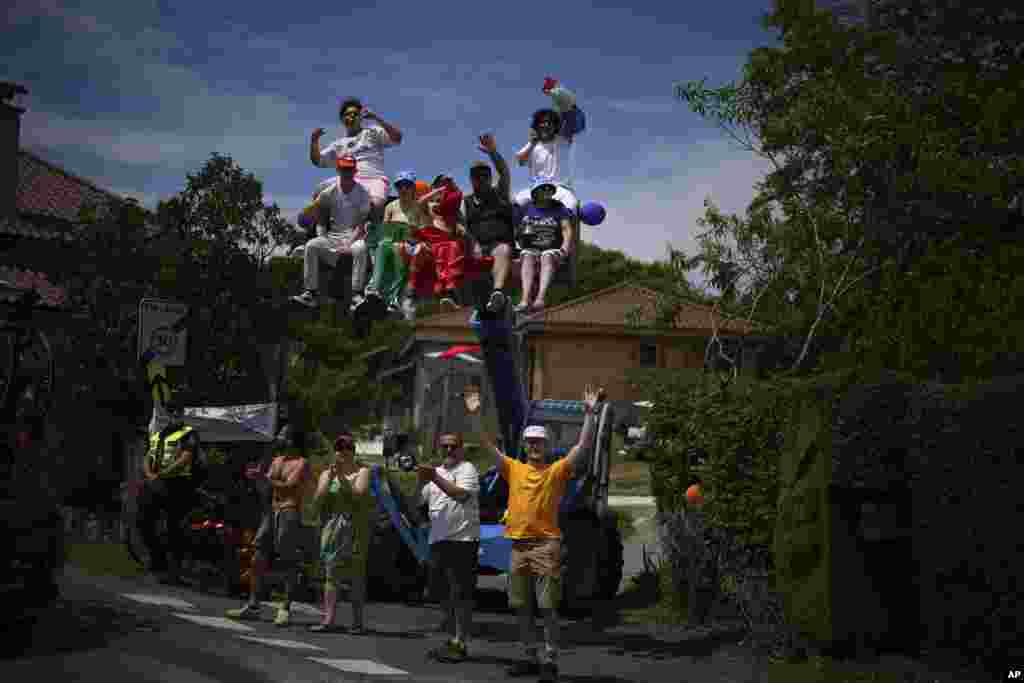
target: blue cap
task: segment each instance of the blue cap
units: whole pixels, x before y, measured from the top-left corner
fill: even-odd
[[[417,179],[415,174],[411,171],[403,171],[398,173],[393,183],[397,187],[399,183],[403,182],[407,182],[415,184]]]
[[[534,178],[532,181],[530,190],[531,194],[541,187],[549,186],[553,189],[558,190],[555,182],[550,179],[546,178]]]

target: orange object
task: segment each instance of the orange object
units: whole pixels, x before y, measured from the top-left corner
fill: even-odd
[[[704,497],[701,488],[698,484],[693,484],[687,489],[686,494],[687,501],[691,504],[699,506],[704,502]]]
[[[415,180],[415,194],[417,198],[419,198],[427,194],[431,191],[431,187],[426,181],[420,180]]]

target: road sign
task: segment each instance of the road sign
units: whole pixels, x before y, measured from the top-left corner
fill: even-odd
[[[140,300],[139,309],[139,324],[138,353],[140,357],[146,351],[152,348],[158,353],[157,360],[166,366],[182,366],[186,363],[187,331],[178,323],[183,323],[188,313],[188,305],[177,302],[149,298]]]

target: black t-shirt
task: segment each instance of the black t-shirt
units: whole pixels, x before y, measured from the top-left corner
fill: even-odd
[[[532,203],[527,205],[520,226],[517,238],[521,249],[533,249],[542,251],[558,249],[563,246],[563,237],[561,225],[562,220],[571,219],[573,214],[560,202],[554,200],[551,205],[545,208],[541,208]]]
[[[466,221],[466,230],[482,245],[490,245],[501,242],[512,243],[515,237],[515,227],[517,220],[516,208],[509,200],[500,196],[497,192],[492,191],[479,194],[474,194],[465,198]]]

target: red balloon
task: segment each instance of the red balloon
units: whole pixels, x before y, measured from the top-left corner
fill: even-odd
[[[704,498],[701,488],[698,484],[693,484],[687,489],[686,494],[687,501],[691,504],[697,506],[703,504]]]

